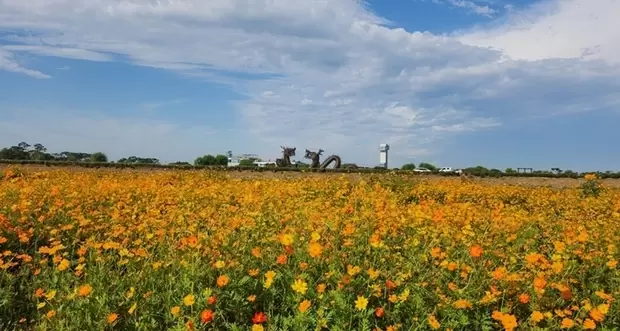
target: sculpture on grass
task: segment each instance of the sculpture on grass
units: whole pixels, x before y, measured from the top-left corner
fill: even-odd
[[[283,158],[279,159],[276,159],[276,163],[277,167],[290,167],[292,166],[291,157],[295,156],[296,148],[297,147],[287,147],[281,146],[282,150]]]
[[[341,166],[341,158],[337,155],[332,155],[327,158],[320,164],[320,157],[324,151],[321,149],[318,150],[318,152],[313,152],[307,149],[306,148],[306,153],[304,157],[308,159],[312,160],[310,168],[326,169],[331,163],[334,163],[334,169],[339,169]]]

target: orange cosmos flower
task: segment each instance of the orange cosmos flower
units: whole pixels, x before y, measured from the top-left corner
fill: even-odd
[[[248,274],[253,277],[257,276],[259,274],[260,270],[258,269],[250,269],[249,271],[248,269]]]
[[[252,319],[252,322],[255,324],[261,324],[267,321],[267,316],[262,312],[257,312],[253,315]]]
[[[279,264],[283,265],[287,263],[288,257],[286,255],[282,254],[277,257],[276,263]]]
[[[506,314],[502,317],[501,322],[503,327],[508,331],[514,330],[518,325],[516,318],[514,315]]]
[[[305,300],[300,303],[298,308],[301,313],[305,313],[311,306],[311,302],[309,300]]]
[[[63,271],[69,268],[70,264],[70,262],[68,260],[64,259],[63,258],[57,267],[58,272],[59,271]]]
[[[453,304],[455,308],[460,309],[464,309],[471,308],[472,306],[472,305],[468,300],[460,299],[456,301]]]
[[[469,254],[474,258],[478,258],[482,256],[483,252],[483,250],[481,246],[477,245],[474,245],[469,248]]]
[[[110,313],[107,317],[107,323],[109,324],[113,324],[118,318],[118,314],[114,313]]]
[[[201,311],[201,313],[200,318],[202,323],[205,324],[211,322],[214,318],[214,313],[212,310],[208,309]]]
[[[542,277],[538,276],[534,279],[533,284],[535,288],[535,289],[540,290],[544,289],[547,283],[546,280]]]
[[[518,298],[520,303],[525,304],[529,303],[530,299],[530,298],[529,294],[524,293],[518,296],[520,297]]]
[[[592,330],[596,329],[596,323],[592,320],[588,318],[583,322],[583,328],[587,330]]]
[[[543,320],[545,315],[538,311],[534,311],[531,315],[530,317],[531,321],[535,324]]]
[[[572,319],[568,318],[564,318],[561,323],[561,328],[565,329],[563,328],[569,329],[573,327],[574,327],[575,323]]]
[[[594,307],[595,308],[590,309],[589,314],[590,318],[594,320],[595,321],[600,322],[604,320],[604,315],[598,308]]]
[[[375,314],[378,318],[382,318],[384,315],[384,309],[381,307],[377,307],[375,310]]]
[[[197,247],[198,243],[198,238],[196,236],[192,235],[187,238],[187,242],[189,247],[193,248]]]
[[[511,331],[515,329],[518,325],[517,321],[515,316],[508,314],[503,313],[499,311],[493,311],[492,316],[493,319],[496,320],[500,321],[500,322],[506,331]]]
[[[429,315],[428,318],[428,322],[429,326],[433,329],[439,329],[441,325],[437,320],[435,316],[433,315]]]
[[[228,284],[229,282],[229,280],[228,276],[224,275],[220,275],[217,279],[217,281],[216,282],[218,287],[222,288]]]
[[[83,285],[78,288],[78,295],[82,297],[85,297],[89,295],[92,291],[93,290],[91,286],[87,284],[85,285]]]
[[[320,244],[315,242],[316,243],[311,243],[308,248],[308,252],[311,257],[316,258],[320,256],[321,256],[323,248],[322,247]]]

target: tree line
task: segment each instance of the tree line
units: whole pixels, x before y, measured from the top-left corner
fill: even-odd
[[[482,176],[490,176],[513,175],[518,175],[518,171],[511,168],[507,168],[503,171],[499,169],[492,168],[490,169],[480,165],[473,167],[461,168],[462,171],[470,174]],[[551,170],[534,170],[528,173],[535,175],[563,175],[568,177],[577,175],[577,172],[570,170],[563,170],[559,168],[551,168]],[[409,163],[402,166],[399,170],[414,170],[417,168],[424,168],[434,172],[438,171],[440,169],[432,164],[425,162],[421,162],[416,167],[415,163]],[[612,174],[612,171],[606,171],[605,174]]]
[[[26,142],[20,142],[19,144],[5,148],[0,149],[0,159],[5,160],[26,160],[49,161],[62,161],[85,162],[108,162],[107,156],[103,153],[99,152],[93,153],[75,152],[65,151],[58,153],[49,153],[44,145],[38,143],[31,145]]]
[[[424,168],[429,170],[432,171],[438,170],[439,169],[435,166],[429,163],[425,162],[422,162],[416,167],[415,163],[411,163],[405,164],[401,167],[401,170],[413,170],[417,168]]]
[[[44,145],[37,143],[32,145],[26,142],[21,142],[16,145],[0,149],[0,160],[10,160],[57,161],[83,162],[104,163],[143,164],[149,164],[160,165],[160,159],[149,157],[142,157],[134,156],[124,157],[115,161],[109,160],[106,154],[102,152],[87,153],[85,152],[65,151],[58,153],[50,153]],[[219,154],[217,155],[206,155],[198,157],[194,161],[194,165],[199,166],[226,166],[228,162],[228,156]],[[187,162],[179,162],[170,163],[173,165],[191,165]]]
[[[0,149],[0,160],[11,160],[22,161],[26,160],[39,161],[57,161],[80,162],[105,163],[136,164],[143,164],[162,165],[159,159],[150,157],[142,157],[134,156],[124,157],[116,161],[110,161],[105,153],[100,152],[88,153],[84,152],[66,151],[58,153],[50,153],[45,146],[40,143],[36,143],[31,145],[26,142],[21,142],[16,145]],[[222,154],[212,155],[207,154],[196,158],[192,164],[196,166],[227,166],[228,162],[228,157]],[[511,168],[508,168],[503,171],[496,169],[490,169],[480,166],[461,169],[467,173],[491,176],[505,174],[515,174],[518,172]],[[417,168],[425,168],[434,172],[439,168],[429,162],[422,162],[417,165],[413,163],[409,163],[402,166],[399,170],[413,170]],[[533,171],[532,174],[540,174],[573,175],[578,173],[568,170],[563,170],[559,168],[552,168],[551,171]],[[261,161],[258,159],[242,159],[239,165],[243,167],[256,167],[255,161]],[[296,162],[298,168],[308,168],[309,164],[299,161]],[[172,165],[193,165],[189,163],[180,161],[168,164]],[[608,170],[607,174],[612,173]],[[383,167],[374,167],[378,169]]]

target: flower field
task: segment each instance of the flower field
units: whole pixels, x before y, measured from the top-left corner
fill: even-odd
[[[5,170],[0,179],[0,330],[490,330],[618,330],[620,326],[620,269],[620,189],[595,185],[565,188],[494,185],[450,179],[431,182],[399,175],[367,175],[354,179],[345,176],[281,178],[232,178],[224,172],[51,170],[36,171]]]

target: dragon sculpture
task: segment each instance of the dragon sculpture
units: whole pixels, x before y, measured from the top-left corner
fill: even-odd
[[[291,159],[292,156],[295,156],[296,148],[297,147],[287,147],[281,146],[282,150],[283,158],[279,159],[276,159],[276,163],[277,167],[288,167],[292,166]]]
[[[334,169],[337,169],[341,167],[341,158],[337,155],[332,155],[327,158],[320,164],[320,156],[324,151],[320,148],[317,153],[306,149],[306,153],[304,157],[308,159],[312,160],[312,165],[311,163],[310,168],[326,169],[328,165],[334,162]]]

